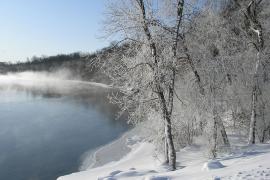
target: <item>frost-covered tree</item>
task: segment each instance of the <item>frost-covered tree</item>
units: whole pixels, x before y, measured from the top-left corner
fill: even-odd
[[[218,142],[218,136],[220,136],[221,141],[224,145],[229,146],[229,142],[223,120],[224,115],[228,110],[228,98],[226,95],[227,91],[230,86],[231,82],[232,59],[230,56],[231,50],[229,50],[229,44],[234,40],[227,28],[225,20],[216,13],[210,9],[204,12],[194,20],[193,27],[187,38],[188,40],[188,45],[190,49],[191,57],[194,61],[200,75],[202,84],[205,91],[204,95],[200,97],[192,98],[190,102],[196,103],[197,109],[201,110],[200,117],[204,120],[208,127],[204,130],[211,136],[211,149],[213,157],[216,157],[217,145],[221,143]],[[190,93],[196,93],[195,91]]]
[[[268,122],[265,117],[268,113],[266,107],[268,103],[268,88],[269,84],[267,78],[269,71],[268,67],[269,65],[269,56],[267,53],[269,50],[269,16],[269,1],[257,0],[234,0],[229,3],[224,13],[229,21],[232,27],[240,34],[238,38],[243,42],[238,44],[247,47],[239,51],[238,62],[239,70],[237,74],[238,83],[238,89],[242,91],[236,91],[241,100],[241,106],[244,107],[246,116],[249,120],[248,141],[249,144],[255,144],[256,135],[260,140],[264,140],[268,129]]]
[[[121,40],[110,47],[108,56],[99,57],[103,69],[110,78],[114,88],[119,89],[110,96],[112,102],[118,104],[121,110],[119,114],[128,113],[130,122],[137,125],[144,121],[143,125],[149,132],[150,138],[156,142],[162,142],[166,161],[174,170],[176,166],[176,149],[191,144],[194,136],[207,134],[209,138],[211,155],[215,158],[220,147],[230,147],[227,131],[232,129],[238,132],[244,132],[249,135],[249,142],[255,142],[255,134],[262,143],[270,137],[269,102],[269,75],[270,70],[269,57],[269,32],[265,29],[269,28],[269,2],[260,1],[230,0],[208,1],[160,0],[113,0],[108,4],[104,26],[105,34],[109,36],[114,35]]]
[[[175,86],[176,76],[181,70],[183,59],[187,59],[187,50],[183,45],[183,36],[186,30],[184,25],[188,24],[184,22],[190,19],[191,14],[185,13],[185,0],[179,0],[154,1],[144,0],[129,0],[127,1],[112,1],[108,7],[107,16],[105,23],[105,31],[109,34],[116,33],[125,40],[132,44],[132,50],[129,55],[117,59],[113,58],[113,65],[109,73],[112,77],[114,87],[116,87],[122,92],[112,97],[112,101],[120,105],[123,112],[128,112],[130,121],[136,123],[149,117],[154,112],[160,115],[163,119],[164,131],[165,156],[172,169],[176,169],[176,157],[175,148],[172,131],[172,116],[174,108]],[[197,72],[189,61],[194,73]]]

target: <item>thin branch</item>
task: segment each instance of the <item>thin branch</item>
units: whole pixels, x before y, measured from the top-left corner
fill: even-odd
[[[128,70],[132,70],[140,66],[146,65],[149,66],[153,71],[154,69],[150,63],[138,63],[140,64],[136,64],[135,66],[128,68]]]
[[[174,93],[176,97],[182,104],[186,106],[186,105],[180,98],[176,92],[175,87],[174,89]]]

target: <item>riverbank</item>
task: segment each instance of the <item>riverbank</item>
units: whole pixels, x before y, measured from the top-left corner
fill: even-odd
[[[132,148],[130,147],[141,140],[138,138],[136,138],[137,130],[135,129],[131,129],[116,140],[110,143],[95,150],[87,152],[82,156],[82,164],[80,168],[78,169],[81,171],[89,170],[90,169],[99,167],[105,165],[105,164],[118,161],[131,152]]]
[[[133,144],[129,146],[130,152],[118,161],[112,162],[99,167],[97,167],[80,172],[64,176],[58,178],[58,180],[119,180],[180,180],[226,180],[255,179],[270,180],[270,165],[269,161],[270,157],[270,143],[264,144],[248,146],[237,137],[231,136],[232,143],[232,151],[229,153],[220,155],[215,161],[207,159],[205,143],[204,143],[203,138],[198,138],[195,143],[191,146],[186,147],[177,153],[177,171],[169,171],[167,167],[162,164],[162,156],[156,152],[154,145],[134,137]]]

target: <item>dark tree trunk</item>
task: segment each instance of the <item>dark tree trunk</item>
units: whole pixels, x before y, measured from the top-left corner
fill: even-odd
[[[253,88],[252,96],[252,100],[251,113],[251,117],[250,126],[249,133],[248,144],[255,144],[255,139],[256,135],[255,137],[256,131],[256,112],[257,96],[256,87]]]
[[[220,117],[218,117],[219,121],[219,126],[220,130],[224,145],[229,146],[230,146],[229,140],[227,135],[225,127]]]
[[[165,163],[168,164],[169,162],[169,158],[168,147],[167,138],[165,135],[164,140],[164,149]],[[166,128],[164,128],[164,134],[166,134]]]
[[[214,160],[217,156],[217,133],[218,121],[216,116],[214,115],[216,114],[214,111],[213,116],[214,116],[213,131],[213,143],[211,149],[212,157]]]
[[[261,136],[260,142],[263,143],[265,142],[268,130],[270,133],[270,126],[267,126],[263,131],[262,138]],[[269,133],[269,135],[270,135],[270,134]]]

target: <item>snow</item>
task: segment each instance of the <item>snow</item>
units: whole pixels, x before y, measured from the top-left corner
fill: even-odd
[[[76,179],[81,180],[98,179],[103,180],[108,179],[123,178],[121,179],[128,177],[132,178],[133,176],[136,180],[136,176],[142,176],[146,174],[150,174],[155,172],[151,170],[155,168],[157,164],[155,163],[156,159],[153,156],[154,151],[154,147],[151,143],[142,142],[134,145],[132,145],[132,151],[126,156],[119,161],[110,163],[101,167],[96,168],[85,171],[80,172],[58,178],[58,180],[71,180]]]
[[[213,169],[217,169],[225,167],[222,163],[221,165],[221,162],[217,160],[210,160],[204,164],[202,170],[207,170],[208,171]]]
[[[134,129],[131,130],[125,133],[118,139],[96,150],[88,152],[85,153],[83,157],[82,156],[83,161],[79,170],[82,171],[92,168],[98,167],[106,164],[113,161],[119,161],[122,157],[126,155],[131,151],[132,145],[133,145],[139,141],[140,141],[136,135],[136,131],[134,131]]]
[[[137,137],[131,138],[126,136],[126,145],[131,149],[128,154],[118,161],[108,163],[102,166],[64,176],[58,178],[58,180],[127,180],[175,180],[179,179],[184,180],[238,180],[242,179],[249,180],[270,180],[270,143],[248,146],[247,147],[246,143],[241,141],[241,137],[230,137],[232,143],[231,152],[220,154],[216,160],[210,160],[207,157],[207,152],[203,138],[198,138],[193,145],[183,148],[177,154],[177,171],[169,171],[167,166],[162,163],[163,161],[162,156],[156,150],[154,145],[148,142],[146,142]]]

